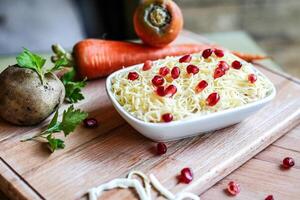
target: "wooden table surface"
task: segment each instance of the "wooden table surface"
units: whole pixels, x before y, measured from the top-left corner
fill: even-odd
[[[269,194],[273,194],[276,200],[281,199],[287,200],[292,199],[299,199],[300,193],[300,126],[299,126],[267,148],[262,152],[249,161],[241,167],[219,182],[203,194],[201,195],[202,200],[219,199],[241,199],[245,200],[249,199],[262,199]],[[205,35],[209,38],[231,49],[248,51],[249,52],[262,52],[249,37],[245,33],[239,32],[235,32],[233,33]],[[237,196],[233,198],[228,196],[224,191],[229,180],[234,180],[240,184],[241,188],[241,193]],[[292,156],[296,161],[296,166],[289,170],[282,170],[280,166],[282,159],[287,156]],[[13,58],[4,57],[0,59],[0,70],[13,60]],[[270,61],[266,61],[268,66],[279,69],[278,66]],[[0,199],[6,199],[1,193],[0,194]],[[234,39],[235,43],[231,43]]]

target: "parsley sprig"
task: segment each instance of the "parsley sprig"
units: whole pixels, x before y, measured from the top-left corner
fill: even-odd
[[[81,81],[74,81],[75,79],[75,74],[76,74],[74,69],[72,69],[72,70],[68,72],[61,77],[61,79],[65,87],[66,95],[65,100],[68,102],[72,103],[76,103],[79,101],[84,99],[84,97],[81,91],[81,89],[85,87],[86,85],[86,79],[85,79]]]
[[[74,109],[74,108],[72,104],[68,109],[63,112],[62,120],[60,122],[58,119],[58,111],[55,113],[51,121],[47,127],[48,128],[39,134],[27,139],[23,140],[21,140],[22,142],[34,140],[38,140],[40,139],[47,142],[49,148],[50,148],[51,152],[53,152],[58,149],[62,149],[66,146],[65,145],[63,140],[55,137],[55,133],[63,132],[65,137],[66,137],[75,130],[75,129],[83,120],[87,118],[88,114],[86,112],[82,111],[79,109]]]
[[[26,48],[24,48],[22,53],[19,54],[16,58],[18,66],[23,68],[27,68],[35,71],[38,75],[40,79],[42,84],[43,84],[45,74],[54,72],[58,70],[62,69],[62,67],[68,64],[68,60],[67,59],[63,57],[56,60],[54,65],[53,67],[49,69],[45,69],[44,66],[46,62],[46,59],[37,54],[32,53],[31,51]]]
[[[54,54],[51,58],[51,61],[55,63],[63,59],[68,66],[73,67],[71,71],[68,72],[61,77],[61,79],[65,87],[66,92],[66,96],[65,100],[70,103],[76,103],[79,101],[84,99],[84,97],[82,93],[81,94],[81,89],[85,87],[86,85],[86,79],[85,79],[81,81],[76,81],[75,78],[76,73],[74,69],[74,63],[71,54],[66,52],[62,46],[58,44],[54,44],[53,46],[52,44],[52,50]]]

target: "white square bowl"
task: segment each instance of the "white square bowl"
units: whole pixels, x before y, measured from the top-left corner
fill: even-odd
[[[146,122],[139,119],[135,117],[125,110],[118,102],[115,98],[111,90],[112,80],[117,74],[122,73],[126,73],[137,67],[142,67],[142,64],[140,64],[125,68],[117,71],[108,76],[106,80],[106,90],[109,97],[113,105],[120,115],[133,127],[139,132],[146,137],[152,140],[161,142],[175,140],[198,135],[203,133],[220,129],[240,122],[251,115],[256,112],[263,107],[268,103],[274,98],[276,94],[276,90],[274,85],[272,83],[272,90],[268,96],[263,99],[242,106],[213,113],[204,115],[197,115],[196,113],[194,117],[182,120],[174,121],[167,123],[156,123]],[[267,79],[268,78],[255,68],[256,73],[260,74]]]

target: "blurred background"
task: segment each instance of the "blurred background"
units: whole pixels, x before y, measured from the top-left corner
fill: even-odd
[[[9,55],[17,53],[21,51],[21,47],[26,47],[32,50],[40,52],[49,52],[51,44],[56,43],[60,43],[64,46],[71,49],[74,44],[79,40],[83,38],[89,37],[113,39],[132,39],[136,38],[132,25],[132,16],[135,8],[140,0],[111,0],[107,1],[99,0],[22,0],[0,0],[0,55]],[[300,0],[177,0],[178,5],[181,7],[184,17],[185,23],[184,28],[199,34],[212,35],[226,34],[238,31],[243,31],[247,33],[280,65],[288,72],[300,77],[300,67],[298,67],[298,55],[300,51]]]

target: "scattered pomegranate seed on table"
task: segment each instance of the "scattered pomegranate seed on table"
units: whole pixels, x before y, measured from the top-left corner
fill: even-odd
[[[224,51],[220,49],[215,49],[214,52],[215,55],[220,58],[224,56]]]
[[[128,75],[128,79],[133,81],[139,78],[139,74],[136,72],[129,72]]]
[[[283,159],[282,163],[282,167],[286,169],[288,169],[294,166],[295,164],[295,163],[294,159],[290,157],[287,157]]]
[[[173,115],[170,113],[166,113],[162,115],[162,120],[165,122],[171,122],[173,119]]]
[[[163,76],[165,76],[170,73],[170,69],[167,67],[161,67],[159,70],[159,74]]]
[[[165,97],[165,91],[164,86],[159,86],[158,88],[157,86],[156,92],[158,95],[163,97],[164,95]]]
[[[196,93],[199,93],[205,89],[208,85],[208,84],[205,80],[201,80],[203,81],[200,81],[197,85],[195,89]]]
[[[171,71],[171,76],[173,79],[177,79],[180,75],[180,69],[177,67],[173,67]]]
[[[264,199],[267,200],[274,200],[274,199],[273,195],[269,195]]]
[[[225,76],[225,71],[221,68],[217,67],[214,72],[214,77],[213,75],[214,79],[216,79],[222,77],[224,74]]]
[[[86,118],[83,122],[85,127],[88,128],[94,128],[98,127],[98,121],[94,118]]]
[[[207,98],[206,101],[208,106],[213,106],[217,104],[220,99],[220,95],[219,97],[218,93],[214,92],[215,93],[211,93]]]
[[[233,61],[231,65],[232,67],[232,68],[236,69],[240,69],[242,66],[242,65],[239,61],[235,60],[236,61]]]
[[[183,168],[181,171],[181,172],[178,178],[179,180],[179,182],[187,184],[191,182],[193,179],[193,174],[191,169],[189,168]]]
[[[152,84],[155,86],[160,86],[164,84],[164,78],[162,76],[156,75],[155,75],[152,80]]]
[[[169,85],[165,90],[164,92],[165,96],[170,97],[172,97],[177,91],[177,87],[174,85]]]
[[[144,71],[150,70],[152,66],[152,61],[150,60],[149,60],[145,61],[145,62],[142,69]]]
[[[230,181],[227,186],[227,190],[229,194],[234,195],[234,196],[240,193],[240,186],[236,183],[234,181]]]
[[[188,65],[186,69],[188,74],[197,74],[199,72],[199,68],[197,66],[193,65]]]
[[[228,71],[229,69],[229,64],[228,66],[227,62],[223,61],[219,61],[218,66],[217,64],[218,68],[220,68],[225,71]]]
[[[167,147],[165,143],[160,142],[160,143],[157,144],[157,154],[160,155],[165,154],[167,151]]]
[[[202,52],[202,56],[206,59],[211,56],[213,52],[212,49],[206,49]]]
[[[248,81],[253,84],[254,83],[256,82],[257,78],[255,74],[249,74],[248,77]]]
[[[191,55],[186,55],[182,56],[179,60],[180,63],[185,63],[183,62],[187,63],[191,61],[192,57]]]

